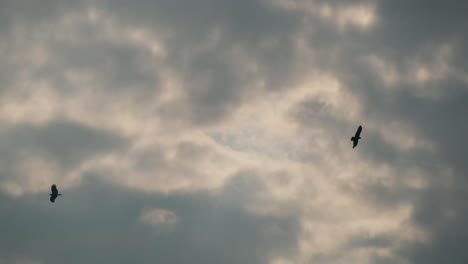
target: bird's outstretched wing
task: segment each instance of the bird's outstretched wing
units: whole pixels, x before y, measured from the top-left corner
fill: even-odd
[[[51,195],[50,200],[53,204],[54,202],[57,197],[56,195]]]
[[[52,194],[56,196],[56,195],[58,192],[57,188],[55,184],[54,183],[51,187],[51,190]]]
[[[355,148],[358,144],[358,140],[354,140],[353,143],[353,148]]]
[[[362,126],[360,125],[357,130],[355,134],[355,137],[358,138],[359,138],[362,130]]]

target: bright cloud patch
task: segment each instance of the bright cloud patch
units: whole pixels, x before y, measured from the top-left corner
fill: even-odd
[[[152,208],[154,209],[148,209],[144,210],[141,216],[141,220],[146,223],[152,225],[158,226],[159,225],[170,225],[168,226],[175,224],[177,219],[176,215],[172,212],[167,210],[156,208]]]

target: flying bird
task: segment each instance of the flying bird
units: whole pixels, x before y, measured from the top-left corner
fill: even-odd
[[[351,140],[353,143],[353,150],[358,144],[359,139],[361,139],[360,135],[362,130],[362,126],[360,125],[357,130],[355,134],[356,135],[352,137]]]
[[[58,196],[63,194],[58,193],[58,192],[57,188],[55,184],[54,183],[51,187],[51,191],[52,193],[50,195],[50,200],[53,204],[54,202],[57,197]]]

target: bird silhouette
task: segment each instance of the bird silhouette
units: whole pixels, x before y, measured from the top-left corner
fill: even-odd
[[[360,135],[362,130],[362,126],[360,125],[357,130],[355,134],[356,135],[352,137],[351,140],[353,143],[353,150],[358,144],[359,139],[361,139]]]
[[[63,195],[59,193],[58,192],[57,188],[55,184],[54,183],[51,187],[51,191],[52,193],[50,195],[50,200],[53,204],[54,203],[56,198],[60,195]]]

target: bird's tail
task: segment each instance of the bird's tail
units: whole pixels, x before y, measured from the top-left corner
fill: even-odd
[[[353,137],[352,136],[351,141],[354,141],[355,137]]]
[[[60,196],[61,195],[63,194],[56,194]]]

